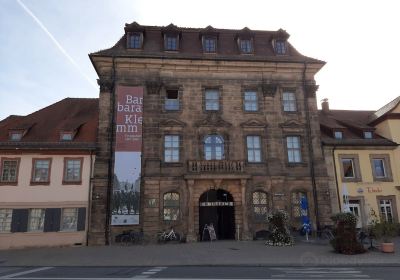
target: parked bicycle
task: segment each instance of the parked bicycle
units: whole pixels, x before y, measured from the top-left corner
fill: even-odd
[[[322,230],[318,231],[318,236],[321,240],[325,240],[330,241],[334,239],[335,237],[332,230],[332,227],[328,226],[325,226]]]
[[[164,231],[157,234],[157,238],[158,242],[176,241],[181,241],[181,237],[179,233],[175,232],[172,227],[171,227],[169,232]]]

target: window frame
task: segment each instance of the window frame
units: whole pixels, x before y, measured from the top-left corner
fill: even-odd
[[[178,52],[180,49],[179,34],[166,33],[165,35],[164,33],[164,51],[171,52]],[[169,43],[168,39],[172,39],[173,37],[175,40],[175,48],[169,48]]]
[[[297,113],[298,111],[298,107],[296,94],[295,90],[289,89],[284,89],[282,92],[282,99],[281,97],[282,103],[282,109],[284,113]],[[295,99],[285,99],[285,95],[286,95],[289,94]]]
[[[82,183],[82,175],[84,159],[83,157],[64,157],[63,175],[62,184],[65,185],[81,185]],[[67,162],[71,160],[79,160],[80,162],[80,176],[79,180],[66,180],[67,170]]]
[[[389,200],[391,205],[392,215],[392,219],[393,223],[395,223],[399,222],[399,219],[397,207],[397,202],[396,195],[378,195],[380,196],[376,196],[376,200],[378,208],[379,216],[381,218],[382,218],[381,213],[381,201],[384,200]]]
[[[203,52],[207,54],[216,54],[217,52],[217,38],[216,36],[212,36],[204,35],[206,36],[202,36],[202,44]],[[207,40],[214,41],[214,50],[212,51],[207,49],[207,43],[205,42],[209,41]]]
[[[343,177],[347,179],[355,179],[356,177],[356,173],[354,159],[352,158],[343,158],[341,159],[341,163],[343,170]],[[349,161],[351,164],[351,168],[352,176],[346,176],[347,170],[347,168],[345,171],[345,167],[344,165],[345,161]]]
[[[285,138],[286,155],[288,164],[291,165],[295,165],[304,163],[303,157],[302,146],[302,140],[300,135],[286,135]],[[288,138],[297,138],[299,147],[295,148],[291,147],[289,147]],[[290,161],[290,158],[289,153],[291,152],[295,152],[298,151],[300,160],[298,161]]]
[[[28,216],[28,220],[27,231],[30,232],[44,232],[44,226],[46,217],[45,213],[46,209],[44,208],[30,208],[29,211]],[[32,229],[31,227],[32,225],[32,212],[37,210],[41,210],[41,214],[39,217],[35,217],[35,219],[39,219],[39,225],[40,227]]]
[[[128,37],[127,44],[127,48],[133,50],[139,50],[143,49],[143,45],[144,39],[143,32],[128,32],[128,34],[127,39]],[[131,37],[132,37],[135,36],[139,37],[139,46],[137,47],[132,47],[131,41]]]
[[[206,112],[217,112],[221,111],[222,106],[221,101],[221,90],[218,88],[205,88],[204,91],[204,103],[203,103],[205,113]],[[218,98],[216,99],[208,99],[207,97],[207,93],[209,92],[213,92],[213,91],[217,92],[218,96]],[[217,103],[217,109],[207,109],[207,107],[208,101],[212,102],[214,105],[216,101]]]
[[[1,157],[0,166],[0,185],[18,185],[19,174],[19,170],[21,158],[19,157],[12,158],[10,157]],[[14,181],[3,181],[3,174],[4,162],[7,161],[15,161],[17,162],[16,167],[16,175],[15,173],[16,180]]]
[[[371,131],[364,131],[363,133],[364,139],[373,139],[373,132]],[[369,136],[371,137],[367,137],[367,134],[371,135]]]
[[[246,143],[246,147],[247,157],[246,155],[247,163],[253,164],[262,163],[263,163],[263,151],[262,147],[263,145],[262,140],[263,142],[261,135],[253,134],[248,134],[250,135],[246,135],[245,141]],[[258,148],[250,147],[249,149],[249,137],[253,137],[251,138],[257,137],[259,141],[259,146]],[[259,154],[259,161],[250,161],[249,158],[249,152],[252,151],[253,151],[253,156],[255,156],[255,154],[258,150]]]
[[[389,154],[370,154],[370,161],[373,179],[374,181],[379,182],[379,181],[384,182],[393,181],[393,176],[391,167],[390,156]],[[375,160],[381,160],[383,165],[385,175],[384,177],[378,176],[377,175],[374,163]]]
[[[179,192],[177,191],[168,191],[164,193],[163,192],[162,199],[163,203],[162,212],[162,220],[165,222],[175,222],[180,220],[181,218],[181,196]],[[166,196],[168,195],[172,195],[175,194],[178,196],[177,203],[177,205],[166,205]],[[164,211],[168,209],[174,210],[178,210],[177,211],[175,214],[176,218],[175,219],[171,218],[172,219],[166,219],[166,211]],[[173,216],[170,212],[170,216],[172,217]],[[171,201],[173,201],[172,198]]]
[[[31,174],[30,185],[49,185],[51,180],[51,174],[52,158],[32,158],[32,163]],[[36,166],[35,165],[36,161],[47,161],[49,162],[48,173],[48,177],[46,181],[35,181],[34,178],[35,174],[35,170]]]
[[[336,129],[333,133],[334,138],[337,140],[342,140],[343,138],[343,131],[337,130]]]
[[[79,209],[80,208],[74,207],[64,207],[66,208],[61,208],[60,223],[60,227],[59,231],[62,232],[77,232],[78,230]],[[75,211],[75,216],[74,218],[75,222],[74,227],[73,229],[67,228],[64,227],[64,214],[66,209],[74,209]]]
[[[11,231],[12,217],[13,213],[13,209],[11,208],[1,208],[0,210],[0,214],[4,209],[4,220],[2,217],[0,220],[0,234],[3,233],[10,233]],[[8,214],[7,216],[7,212],[9,212]]]
[[[243,96],[242,100],[243,104],[243,111],[246,113],[256,113],[260,111],[259,96],[257,90],[248,89],[244,89],[242,97]],[[246,100],[246,94],[248,93],[254,93],[256,99],[254,100]],[[250,104],[254,105],[255,103],[256,109],[254,110],[250,110],[246,109],[246,104]]]
[[[181,162],[181,136],[182,135],[174,133],[176,134],[170,133],[172,134],[167,133],[169,134],[164,134],[163,141],[163,159],[164,163],[170,164],[179,163]],[[173,152],[173,151],[177,151],[178,153],[178,160],[176,161],[167,161],[166,158],[167,148]],[[166,137],[178,137],[178,147],[166,147]]]
[[[287,41],[286,40],[276,39],[274,42],[274,51],[276,55],[287,55],[288,49]],[[283,48],[277,46],[283,45]]]
[[[254,220],[257,223],[265,222],[266,220],[266,218],[269,212],[269,196],[267,192],[263,190],[254,190],[251,197],[252,199],[252,212]],[[261,203],[254,203],[254,195],[257,193],[265,194],[265,200],[266,200],[265,204]],[[267,213],[262,214],[258,214],[255,209],[258,208],[264,208],[265,206],[266,212]]]
[[[250,55],[254,54],[254,47],[253,38],[238,38],[238,46],[240,53],[240,54],[245,55]],[[247,49],[242,48],[242,43],[245,43],[243,42],[248,42],[248,45],[246,45],[250,48],[248,52]]]
[[[290,214],[293,220],[298,221],[300,220],[302,216],[301,213],[301,197],[299,200],[299,194],[302,194],[307,200],[309,202],[307,191],[303,190],[292,190],[290,193],[290,200],[291,208],[291,212]],[[297,207],[300,214],[299,216],[295,216],[294,214],[295,210]],[[307,214],[309,217],[310,213],[310,203],[308,203]],[[293,200],[293,194],[296,194],[296,204]]]
[[[358,182],[362,181],[362,176],[360,166],[359,158],[358,154],[338,154],[338,164],[340,167],[340,173],[342,182]],[[345,172],[343,164],[342,165],[343,160],[345,160],[348,159],[352,160],[353,166],[354,178],[348,177],[344,177]]]
[[[165,90],[164,104],[163,109],[166,112],[177,112],[181,111],[181,101],[180,103],[181,95],[181,90],[178,88],[169,88]],[[167,101],[170,100],[174,100],[176,99],[172,99],[168,98],[168,92],[173,92],[171,91],[176,91],[177,95],[176,101],[177,103],[177,109],[167,108]]]
[[[226,142],[224,136],[220,134],[216,133],[212,134],[208,134],[203,137],[203,142],[202,140],[203,148],[203,159],[206,160],[211,161],[224,160],[226,159],[225,152],[225,144]],[[221,158],[217,158],[217,146],[221,147]],[[211,158],[207,160],[207,155],[208,145],[211,149]],[[214,143],[206,143],[207,138],[208,138],[211,137],[211,139],[214,139]],[[216,143],[215,139],[216,139],[219,138],[222,140],[222,143]]]

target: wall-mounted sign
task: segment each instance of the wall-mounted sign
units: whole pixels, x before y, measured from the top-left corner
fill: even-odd
[[[361,187],[357,189],[357,193],[363,193],[364,191]]]
[[[229,202],[218,201],[214,202],[202,202],[201,201],[200,206],[215,206],[213,207],[218,206],[234,206],[234,202]]]
[[[112,202],[112,225],[124,225],[139,224],[140,192],[141,168],[142,130],[143,92],[143,87],[118,86],[116,89],[116,116],[115,129],[116,136],[113,189]]]
[[[382,192],[382,188],[380,187],[367,187],[368,194],[369,193],[378,193]]]

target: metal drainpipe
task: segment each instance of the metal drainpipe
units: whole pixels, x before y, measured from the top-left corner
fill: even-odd
[[[107,193],[106,212],[105,235],[106,246],[111,244],[111,232],[110,234],[111,228],[111,198],[113,189],[113,173],[114,153],[113,153],[115,126],[115,58],[113,55],[112,60],[112,90],[110,100],[111,98],[111,121],[109,135],[109,151],[110,155],[108,161],[108,180]]]
[[[333,161],[334,165],[334,170],[335,180],[337,192],[337,197],[338,201],[339,211],[341,211],[341,201],[339,189],[339,186],[337,178],[337,176],[336,161],[335,154],[336,146],[334,146],[332,152]]]
[[[306,122],[307,130],[306,128],[308,150],[309,154],[310,162],[310,172],[312,183],[313,194],[314,206],[314,210],[316,219],[317,231],[321,230],[320,229],[319,211],[317,195],[315,176],[314,157],[312,145],[311,132],[310,118],[309,114],[308,99],[306,95],[306,76],[307,64],[308,63],[304,62],[303,75],[303,82],[304,100],[304,104],[306,115]]]
[[[89,234],[88,236],[90,224],[91,219],[91,215],[92,199],[91,201],[92,193],[92,188],[93,182],[92,184],[93,176],[93,150],[90,150],[90,163],[89,182],[88,203],[87,216],[88,225],[86,231],[86,246],[90,245],[89,244]]]

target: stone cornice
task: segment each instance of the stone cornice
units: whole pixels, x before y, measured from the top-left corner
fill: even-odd
[[[100,92],[111,92],[113,88],[113,82],[111,80],[103,79],[97,79],[97,82],[100,87]]]

